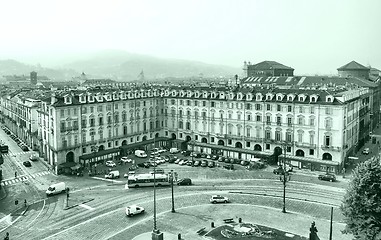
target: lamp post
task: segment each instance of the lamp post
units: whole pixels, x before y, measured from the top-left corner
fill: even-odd
[[[174,192],[173,185],[174,177],[174,173],[172,169],[171,172],[171,181],[172,195],[172,210],[170,210],[174,213],[175,212],[174,203]]]
[[[285,202],[286,194],[286,183],[291,180],[291,176],[288,172],[286,168],[286,153],[287,149],[285,148],[288,146],[284,146],[284,152],[283,165],[283,169],[282,173],[280,177],[280,180],[283,184],[283,205],[282,212],[285,213],[286,213],[286,200]]]
[[[153,172],[154,178],[154,214],[153,225],[152,240],[163,240],[163,233],[162,233],[157,229],[156,220],[156,160],[153,165],[154,167],[154,174]],[[154,146],[155,144],[156,134],[154,137]]]

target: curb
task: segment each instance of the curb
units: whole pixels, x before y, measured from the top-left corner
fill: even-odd
[[[8,192],[6,191],[5,186],[1,186],[0,192],[1,190],[4,194],[0,199],[0,201],[4,199],[8,196]]]

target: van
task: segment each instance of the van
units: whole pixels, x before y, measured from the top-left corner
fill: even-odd
[[[120,176],[120,174],[118,170],[114,170],[116,171],[111,171],[107,174],[105,176],[106,179],[110,179],[119,178]]]
[[[175,154],[175,153],[179,153],[181,151],[177,148],[170,148],[170,153]]]
[[[66,192],[66,186],[64,182],[60,182],[55,184],[50,185],[48,189],[46,191],[46,195],[49,196],[57,194],[64,192]]]
[[[142,158],[148,157],[147,156],[147,155],[144,150],[135,150],[135,156]]]

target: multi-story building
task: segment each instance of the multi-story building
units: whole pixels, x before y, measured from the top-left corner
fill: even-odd
[[[270,76],[274,77],[279,76],[293,76],[293,73],[294,69],[274,61],[264,61],[256,64],[252,64],[249,62],[247,62],[245,60],[243,68],[244,74],[243,78],[244,77],[254,77],[252,76],[261,77],[266,77]]]
[[[187,88],[167,87],[168,88],[115,90],[107,92],[100,90],[95,91],[67,92],[55,95],[42,102],[39,114],[41,149],[51,165],[57,166],[66,162],[78,162],[82,164],[89,164],[126,154],[137,148],[151,148],[153,144],[163,146],[175,146],[185,149],[227,156],[238,159],[248,159],[255,156],[269,157],[285,151],[287,160],[297,167],[311,169],[338,172],[348,152],[358,143],[359,115],[360,109],[363,103],[360,97],[370,91],[364,88],[350,89],[310,89],[296,88],[290,89],[268,88],[209,88],[191,87]]]
[[[2,96],[0,101],[1,105],[2,122],[7,125],[9,129],[28,145],[31,149],[38,149],[38,145],[37,135],[38,131],[37,116],[37,111],[39,108],[40,101],[32,96],[28,96],[29,90],[27,91],[18,91],[12,94]]]

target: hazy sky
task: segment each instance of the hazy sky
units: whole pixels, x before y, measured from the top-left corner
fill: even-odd
[[[119,49],[131,52],[151,55],[159,57],[197,60],[202,62],[240,67],[245,60],[255,63],[266,60],[273,60],[294,68],[296,74],[337,74],[336,69],[352,60],[381,69],[381,0],[230,0],[97,0],[0,0],[0,59],[11,58],[32,63],[40,63],[46,67],[56,58],[80,52],[107,49]],[[52,61],[47,61],[46,56],[52,56]]]

